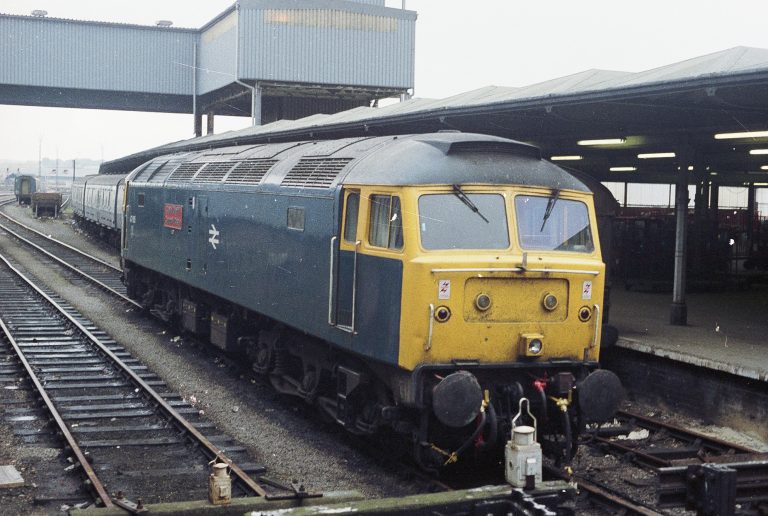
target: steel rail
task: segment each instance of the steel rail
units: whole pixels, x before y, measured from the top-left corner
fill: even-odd
[[[50,398],[42,384],[24,355],[24,353],[12,335],[4,320],[0,316],[0,328],[8,341],[14,350],[39,394],[56,423],[67,444],[74,454],[81,467],[85,473],[91,485],[98,495],[105,507],[110,508],[114,506],[110,497],[100,480],[91,466],[76,440],[66,425],[63,419]]]
[[[208,452],[209,456],[227,463],[232,473],[246,486],[260,496],[266,497],[267,492],[252,479],[220,449],[210,441],[173,408],[169,403],[113,352],[96,336],[48,295],[11,264],[4,256],[0,255],[0,260],[5,263],[8,268],[43,298],[84,335],[106,356],[119,368],[125,376],[148,395],[156,405],[160,409],[165,413],[178,425],[191,436]]]
[[[100,280],[85,272],[74,264],[70,263],[21,235],[4,224],[0,223],[0,228],[19,240],[26,244],[82,277],[137,308],[142,309],[141,304],[132,299],[111,287]],[[87,254],[73,248],[77,252],[88,259],[94,260],[100,264],[105,264],[116,271],[120,270]],[[57,243],[60,243],[53,239],[49,239]]]
[[[666,431],[671,436],[682,440],[699,441],[701,446],[724,452],[732,451],[747,454],[755,454],[760,453],[756,450],[748,447],[733,443],[698,432],[681,427],[673,424],[667,423],[632,412],[621,410],[616,412],[618,416],[637,421],[639,427],[658,431],[662,429]]]
[[[0,216],[1,216],[31,232],[32,232],[69,250],[79,254],[86,258],[96,262],[117,272],[122,272],[120,268],[113,265],[99,258],[85,252],[71,245],[54,238],[25,224],[3,212],[0,212]]]
[[[608,504],[613,508],[620,509],[624,514],[628,514],[644,516],[663,516],[662,514],[649,508],[636,503],[611,492],[605,488],[576,476],[575,475],[576,482],[579,490],[586,492],[592,497],[603,503]],[[544,468],[551,475],[564,480],[570,481],[569,475],[560,469],[545,464]]]

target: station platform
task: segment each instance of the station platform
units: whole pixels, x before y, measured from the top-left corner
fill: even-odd
[[[642,401],[658,408],[660,413],[669,412],[690,416],[706,425],[713,424],[744,432],[768,445],[768,358],[768,284],[754,284],[748,289],[688,293],[686,297],[688,308],[688,326],[674,326],[668,323],[672,296],[670,292],[644,292],[628,291],[621,285],[612,289],[609,323],[618,329],[619,337],[616,344],[601,350],[601,364],[618,375],[630,400]]]
[[[688,326],[674,326],[668,323],[672,296],[670,292],[655,293],[628,291],[620,285],[614,287],[611,292],[610,323],[620,331],[616,347],[653,355],[692,365],[727,373],[748,379],[768,382],[768,285],[753,285],[749,290],[726,290],[710,292],[689,293],[686,297],[688,308]]]

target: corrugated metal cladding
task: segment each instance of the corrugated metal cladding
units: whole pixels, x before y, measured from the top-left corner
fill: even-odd
[[[193,45],[199,36],[195,31],[175,30],[159,30],[151,27],[127,26],[11,16],[0,16],[0,83],[17,85],[170,94],[189,94],[192,90]]]
[[[238,11],[234,10],[221,19],[204,29],[200,37],[200,43],[198,49],[198,64],[199,68],[198,81],[198,94],[204,94],[232,83],[236,73],[237,43],[237,30]]]
[[[377,7],[348,1],[302,2],[282,2],[283,8],[270,8],[281,4],[274,2],[242,2],[240,13],[240,39],[249,43],[241,47],[240,64],[240,77],[248,80],[275,81],[401,88],[412,88],[414,81],[415,12]],[[259,4],[273,4],[268,8],[259,8]],[[323,8],[313,8],[311,4],[328,6]]]

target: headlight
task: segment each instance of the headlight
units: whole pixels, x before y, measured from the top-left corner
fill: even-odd
[[[558,300],[556,296],[547,292],[544,297],[542,301],[544,308],[549,311],[553,311],[558,305]]]
[[[536,357],[541,356],[543,349],[543,343],[544,335],[536,333],[536,334],[531,333],[529,334],[521,334],[518,349],[519,355],[525,357]]]
[[[542,350],[543,344],[540,339],[536,338],[531,340],[528,345],[528,353],[532,355],[538,355]]]
[[[485,311],[489,309],[492,303],[491,298],[487,294],[481,293],[475,299],[475,305],[477,309],[481,311]]]

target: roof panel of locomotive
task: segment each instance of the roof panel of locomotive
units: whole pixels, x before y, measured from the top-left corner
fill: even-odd
[[[186,163],[221,163],[232,162],[233,168],[238,162],[263,160],[271,162],[269,170],[259,182],[260,186],[272,185],[279,187],[296,165],[334,160],[338,169],[337,177],[322,189],[332,189],[342,184],[403,186],[410,185],[467,184],[517,184],[589,192],[583,183],[561,168],[540,158],[538,149],[526,144],[492,136],[452,132],[414,135],[354,138],[335,140],[290,142],[228,147],[189,153],[180,160]],[[220,182],[206,182],[204,187],[248,187],[228,184],[223,177]],[[177,186],[195,184],[194,176],[182,181],[169,181]],[[155,158],[155,162],[165,162],[182,156],[174,155]],[[137,177],[145,165],[141,165],[131,176]],[[167,185],[169,180],[164,177],[160,180]]]

